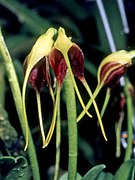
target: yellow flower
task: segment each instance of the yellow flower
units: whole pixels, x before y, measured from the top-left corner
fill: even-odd
[[[57,32],[56,29],[52,28],[50,28],[46,33],[40,36],[32,48],[32,49],[29,54],[26,58],[24,64],[24,70],[25,74],[22,91],[22,96],[23,110],[25,118],[24,121],[25,121],[26,129],[26,142],[25,151],[28,145],[28,125],[26,112],[25,99],[26,86],[28,81],[29,81],[34,88],[36,92],[38,109],[39,115],[39,119],[40,123],[41,131],[43,141],[43,145],[44,147],[45,137],[43,127],[41,111],[40,102],[40,94],[39,92],[42,86],[45,82],[49,83],[49,77],[48,64],[47,59],[50,52],[52,48],[54,42],[53,37],[56,33]]]

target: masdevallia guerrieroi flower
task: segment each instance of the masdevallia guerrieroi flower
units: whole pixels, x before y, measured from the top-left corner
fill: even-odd
[[[108,86],[112,85],[111,86],[115,83],[117,83],[121,76],[122,77],[125,73],[126,68],[132,65],[132,60],[135,56],[135,52],[134,50],[129,52],[124,50],[119,50],[121,51],[117,51],[113,53],[112,53],[105,58],[103,60],[100,64],[98,70],[98,75],[97,80],[98,78],[98,83],[96,88],[93,94],[93,96],[95,99],[101,89],[104,85]],[[83,110],[78,117],[78,121],[84,116],[85,112]],[[87,104],[86,107],[87,111],[89,109],[92,103],[91,99]]]
[[[56,29],[52,28],[49,28],[47,32],[39,37],[36,42],[33,46],[29,54],[26,58],[24,62],[24,73],[25,73],[22,91],[22,100],[24,116],[25,117],[24,120],[26,127],[26,143],[25,150],[27,149],[28,143],[28,137],[29,139],[28,132],[28,125],[26,111],[25,99],[26,87],[28,81],[31,84],[35,90],[37,99],[38,110],[40,125],[43,143],[43,147],[44,147],[45,141],[45,137],[42,119],[41,107],[40,98],[40,92],[41,88],[45,83],[49,85],[52,96],[53,98],[53,94],[51,88],[49,71],[48,56],[52,48],[54,42],[53,37],[56,33],[57,32]]]
[[[94,99],[91,91],[88,85],[84,76],[84,56],[82,51],[79,47],[79,46],[72,42],[71,39],[66,36],[64,29],[60,27],[58,31],[58,36],[55,42],[51,52],[49,56],[49,61],[52,68],[53,69],[59,85],[61,87],[63,81],[66,75],[66,71],[68,70],[70,74],[74,87],[75,90],[81,104],[86,114],[91,117],[91,116],[87,111],[84,104],[78,89],[74,76],[75,76],[82,82],[88,93],[89,94],[96,111],[99,122],[104,138],[107,140],[102,123],[102,122],[97,105]]]

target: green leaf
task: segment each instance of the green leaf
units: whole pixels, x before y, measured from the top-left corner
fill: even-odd
[[[33,36],[33,37],[26,35],[21,34],[17,35],[14,35],[6,37],[6,42],[8,46],[10,53],[11,51],[11,56],[16,57],[16,56],[20,57],[20,55],[25,54],[26,54],[30,51],[30,47],[35,43],[36,39],[37,38]]]
[[[120,167],[115,174],[114,179],[115,180],[122,180],[120,179],[125,180],[134,180],[135,176],[135,159],[130,159],[132,160],[129,160],[123,163]]]
[[[26,159],[25,158],[21,156],[17,158],[16,158],[9,156],[4,156],[6,157],[1,157],[0,160],[0,179],[3,180],[14,180],[12,179],[21,180],[28,180],[30,176],[29,177],[28,166]]]
[[[92,63],[93,62],[85,57],[85,68],[89,73],[95,77],[97,77],[97,70],[96,66]]]
[[[95,166],[86,173],[82,179],[83,180],[96,180],[97,179],[99,175],[105,167],[105,166],[106,165],[103,164]]]
[[[113,180],[113,175],[111,173],[107,172],[101,172],[96,180]]]
[[[39,16],[30,9],[29,9],[21,3],[17,2],[19,1],[14,0],[10,1],[12,0],[0,0],[0,3],[4,6],[10,10],[15,14],[16,14],[19,19],[22,23],[24,23],[29,27],[29,31],[30,31],[35,34],[41,34],[45,32],[48,28],[52,26],[52,23],[51,25],[50,21],[44,19]]]
[[[68,180],[68,173],[65,173],[65,174],[61,176],[59,180]],[[76,180],[81,180],[82,178],[82,177],[78,172],[77,175]]]
[[[60,1],[60,2],[64,9],[65,9],[69,12],[75,17],[80,20],[87,18],[89,15],[89,11],[86,11],[85,7],[84,9],[83,6],[79,5],[75,0],[69,0],[67,1]]]

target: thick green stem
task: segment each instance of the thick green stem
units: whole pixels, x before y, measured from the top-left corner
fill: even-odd
[[[56,127],[56,156],[55,165],[55,169],[54,180],[57,180],[58,179],[59,171],[60,156],[60,151],[61,137],[61,125],[60,110],[60,99],[59,97],[58,106],[57,116]]]
[[[116,157],[119,158],[121,154],[121,140],[120,142],[121,136],[120,138],[121,134],[122,124],[124,117],[124,113],[123,110],[120,114],[120,118],[119,118],[118,122],[115,123],[115,127],[116,137]]]
[[[6,72],[10,85],[14,100],[16,107],[17,112],[19,117],[19,119],[24,136],[25,134],[24,115],[23,112],[22,101],[20,88],[18,82],[18,81],[15,70],[13,65],[12,60],[9,53],[3,38],[1,31],[0,32],[0,52],[3,58],[4,64],[5,64]],[[29,129],[28,127],[29,137],[29,142],[28,151],[30,159],[31,166],[33,175],[33,179],[36,180],[40,180],[39,169],[36,155],[35,148],[33,142],[33,140]]]
[[[133,109],[132,100],[130,92],[130,83],[128,79],[126,77],[125,80],[126,82],[124,90],[126,95],[127,111],[127,133],[128,131],[127,146],[125,156],[124,161],[128,161],[127,160],[131,159],[132,145],[133,132],[132,125]]]
[[[64,82],[64,86],[66,102],[67,111],[68,121],[68,130],[69,148],[69,153],[68,170],[68,180],[74,180],[76,179],[77,169],[77,158],[78,150],[77,127],[77,121],[76,104],[75,93],[73,83],[70,75],[68,71]]]

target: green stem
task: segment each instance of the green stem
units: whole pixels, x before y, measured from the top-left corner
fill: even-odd
[[[0,30],[0,52],[3,58],[4,63],[5,65],[6,71],[10,85],[14,100],[16,107],[17,112],[19,117],[19,119],[24,136],[25,134],[24,115],[23,112],[22,101],[20,88],[18,82],[18,81],[15,70],[13,65],[12,60],[9,53],[3,38],[2,33]],[[28,127],[29,137],[29,143],[28,152],[30,159],[31,166],[33,174],[33,179],[36,180],[40,180],[39,169],[36,154],[34,145],[33,140],[29,129]]]
[[[56,156],[55,165],[55,169],[54,180],[58,180],[59,170],[60,156],[60,150],[61,136],[61,125],[60,110],[60,99],[59,97],[58,108],[57,114],[56,129]]]
[[[121,136],[120,138],[121,134],[122,124],[124,117],[124,113],[123,110],[120,114],[120,118],[119,118],[118,122],[115,123],[115,127],[116,137],[116,157],[119,158],[121,154],[121,141],[120,143]]]
[[[3,63],[1,62],[1,58],[0,60],[0,103],[3,108],[4,108],[5,102],[5,77],[4,79],[5,73],[5,69]]]
[[[132,145],[133,132],[132,125],[133,109],[132,101],[130,91],[129,87],[130,89],[130,83],[128,79],[126,77],[125,79],[126,84],[125,82],[125,87],[124,89],[126,97],[127,109],[127,130],[128,132],[127,145],[125,156],[124,161],[126,161],[130,159],[131,159]]]
[[[100,115],[101,113],[101,118],[102,118],[104,114],[109,101],[110,97],[110,88],[107,88],[105,99],[103,105],[102,109]]]
[[[67,53],[65,53],[63,54],[66,61],[67,67],[68,65],[68,70],[72,80],[74,87],[75,91],[77,95],[81,105],[82,105],[84,113],[85,114],[86,114],[90,117],[92,117],[91,113],[90,115],[86,108],[80,93],[75,80],[74,77],[71,67],[69,59]]]
[[[76,107],[76,103],[74,87],[72,80],[72,79],[69,72],[68,71],[64,82],[64,86],[66,101],[67,112],[68,120],[68,133],[69,149],[69,153],[68,170],[68,180],[74,180],[76,179],[77,169],[77,156],[78,152],[77,152],[78,147],[77,147],[78,145],[77,140],[78,142],[77,135],[77,118]]]

